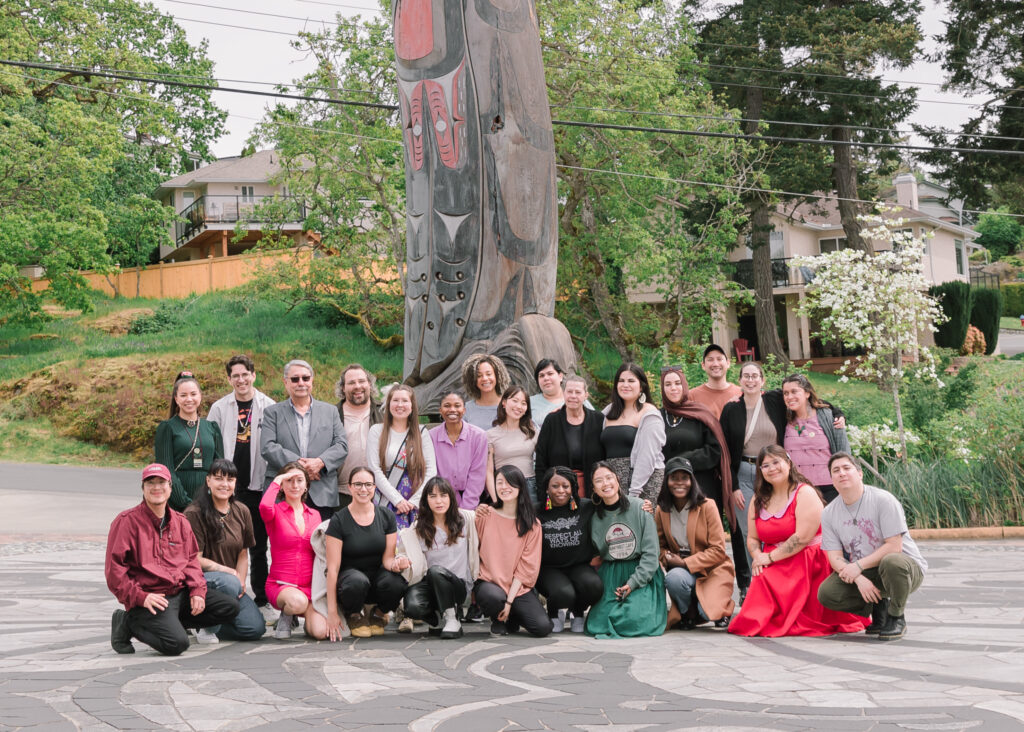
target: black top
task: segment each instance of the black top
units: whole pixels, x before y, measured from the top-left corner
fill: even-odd
[[[253,400],[244,401],[237,401],[238,410],[237,421],[237,432],[233,455],[233,462],[237,470],[236,487],[236,492],[249,489],[251,472],[252,424],[251,425]]]
[[[603,413],[584,407],[584,420],[581,426],[574,428],[568,423],[564,405],[549,414],[542,424],[535,450],[535,469],[538,482],[542,479],[546,471],[552,467],[563,466],[584,472],[585,495],[590,496],[592,491],[591,471],[593,464],[606,458],[601,438],[605,418]],[[574,433],[578,435],[579,447],[573,445]],[[539,484],[537,500],[543,500],[547,496],[540,495],[541,488]]]
[[[637,428],[627,425],[617,425],[604,428],[601,434],[601,441],[604,447],[607,458],[630,458],[637,431]]]
[[[543,532],[542,554],[541,567],[565,568],[589,562],[596,553],[593,547],[590,536],[590,526],[595,504],[589,500],[578,501],[577,511],[572,511],[569,505],[539,511],[538,516]]]
[[[673,457],[683,457],[691,462],[698,483],[706,495],[715,499],[718,504],[721,500],[721,481],[717,471],[721,458],[721,447],[711,430],[703,423],[698,420],[687,417],[680,417],[666,413],[663,408],[662,415],[665,421],[666,441],[663,451],[666,461]]]
[[[341,569],[358,569],[369,576],[381,569],[387,534],[397,534],[397,524],[395,516],[390,510],[375,506],[374,520],[367,526],[360,526],[353,518],[348,507],[334,514],[326,530],[326,535],[342,541]]]

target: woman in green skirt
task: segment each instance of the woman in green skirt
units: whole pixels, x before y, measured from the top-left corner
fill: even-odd
[[[598,570],[604,584],[603,596],[592,607],[587,617],[586,632],[598,638],[657,636],[663,633],[667,617],[666,591],[659,561],[659,546],[656,528],[651,514],[645,511],[641,499],[629,497],[622,489],[615,472],[609,463],[602,461],[595,464],[593,474],[595,512],[591,524],[591,538],[603,562]]]
[[[172,478],[172,492],[169,502],[171,508],[182,512],[188,506],[197,490],[205,488],[205,478],[214,460],[223,457],[222,435],[218,425],[199,416],[202,398],[199,385],[192,372],[182,371],[176,378],[172,392],[169,418],[158,425],[154,443],[155,462],[165,465],[170,471]]]

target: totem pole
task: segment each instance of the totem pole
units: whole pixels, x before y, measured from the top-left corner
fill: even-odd
[[[407,264],[404,373],[406,383],[416,385],[420,404],[432,409],[446,389],[459,386],[460,365],[468,355],[486,352],[501,356],[516,383],[533,386],[533,364],[542,357],[556,358],[568,369],[576,360],[568,330],[553,317],[557,255],[557,195],[552,130],[541,56],[538,24],[533,0],[396,0],[392,8],[400,104],[404,131],[407,222]]]

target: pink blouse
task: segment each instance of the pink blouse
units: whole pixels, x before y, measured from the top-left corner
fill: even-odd
[[[315,555],[309,539],[322,521],[319,512],[303,504],[304,531],[300,533],[294,519],[293,508],[284,501],[274,503],[281,487],[275,480],[269,486],[262,497],[259,509],[267,530],[271,552],[271,565],[268,576],[268,584],[282,582],[303,588],[311,585],[313,566]]]

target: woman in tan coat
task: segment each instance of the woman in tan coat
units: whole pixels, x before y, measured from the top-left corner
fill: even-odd
[[[705,496],[696,480],[692,466],[686,458],[674,457],[667,462],[664,483],[657,500],[655,520],[660,546],[660,560],[665,572],[665,585],[672,602],[668,616],[667,629],[678,625],[686,630],[712,620],[717,627],[726,627],[734,608],[732,592],[735,575],[734,565],[726,553],[723,526],[716,504]]]

